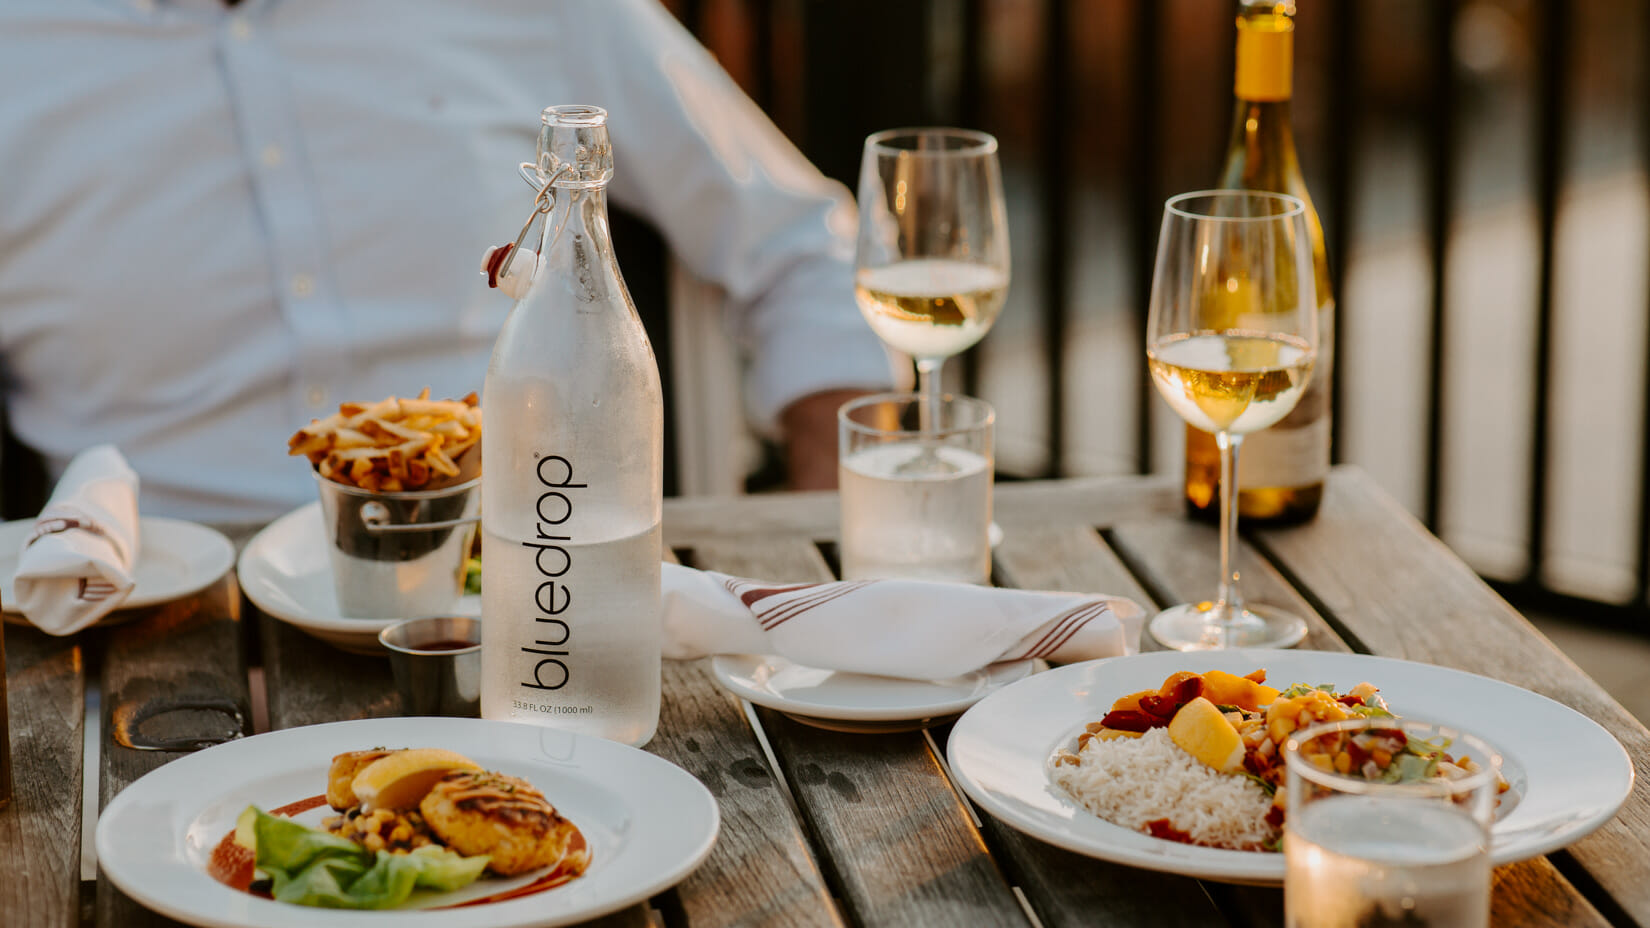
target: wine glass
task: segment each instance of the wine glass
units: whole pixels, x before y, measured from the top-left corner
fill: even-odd
[[[1242,436],[1277,423],[1296,405],[1311,374],[1318,343],[1314,272],[1304,203],[1292,196],[1243,190],[1217,190],[1182,194],[1167,201],[1157,252],[1146,337],[1149,369],[1158,391],[1180,417],[1198,429],[1214,433],[1221,458],[1220,509],[1221,577],[1216,601],[1173,606],[1153,617],[1149,631],[1163,645],[1182,650],[1246,647],[1286,647],[1300,641],[1307,631],[1303,619],[1278,608],[1243,602],[1233,561],[1236,543],[1235,475]]]
[[[995,138],[983,132],[950,128],[893,129],[870,135],[865,142],[859,185],[859,229],[856,259],[856,298],[865,319],[886,345],[913,356],[920,376],[919,391],[929,397],[922,419],[925,430],[933,422],[931,406],[940,397],[939,376],[944,360],[976,344],[989,330],[1003,306],[1009,279],[1008,228]]]

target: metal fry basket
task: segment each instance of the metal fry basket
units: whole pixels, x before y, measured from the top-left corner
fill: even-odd
[[[342,615],[364,618],[409,618],[450,612],[462,594],[465,567],[480,509],[480,478],[440,489],[386,493],[373,492],[339,483],[316,474],[324,523],[327,527],[337,601]]]

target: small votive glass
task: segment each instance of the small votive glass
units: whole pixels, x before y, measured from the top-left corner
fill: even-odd
[[[478,619],[466,616],[442,616],[413,619],[392,624],[380,632],[379,640],[389,652],[392,670],[405,715],[422,716],[480,717],[481,624]]]
[[[1448,727],[1411,719],[1355,718],[1316,726],[1293,734],[1282,749],[1287,772],[1285,928],[1353,928],[1370,925],[1447,925],[1460,928],[1489,925],[1491,888],[1490,831],[1500,789],[1501,756],[1481,739]]]
[[[984,400],[954,395],[880,394],[854,399],[839,409],[840,560],[843,579],[897,578],[988,584],[991,564],[989,534],[992,516],[994,410]]]

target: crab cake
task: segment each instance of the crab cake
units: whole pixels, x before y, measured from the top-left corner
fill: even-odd
[[[489,869],[502,875],[515,875],[562,861],[569,875],[579,875],[589,862],[585,842],[577,827],[560,815],[546,798],[526,780],[495,772],[454,771],[435,783],[418,808],[435,834],[450,847],[465,856],[490,855]]]
[[[352,788],[353,779],[366,766],[394,752],[383,748],[376,748],[367,750],[347,752],[334,756],[329,770],[326,797],[330,806],[337,811],[346,811],[360,804]]]

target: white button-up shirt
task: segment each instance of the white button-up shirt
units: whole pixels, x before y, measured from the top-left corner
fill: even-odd
[[[430,389],[439,397],[479,391],[493,340],[512,303],[476,272],[484,248],[514,238],[533,201],[515,166],[532,158],[541,107],[560,102],[607,107],[616,163],[611,199],[653,220],[684,265],[729,292],[733,329],[749,348],[748,412],[766,426],[788,402],[822,388],[886,384],[888,360],[852,305],[853,211],[845,191],[814,171],[656,0],[248,0],[230,9],[217,0],[5,0],[0,6],[0,352],[12,429],[59,473],[73,453],[100,442],[117,443],[141,478],[143,511],[220,523],[266,519],[315,497],[305,463],[285,456],[285,437],[338,404]]]

